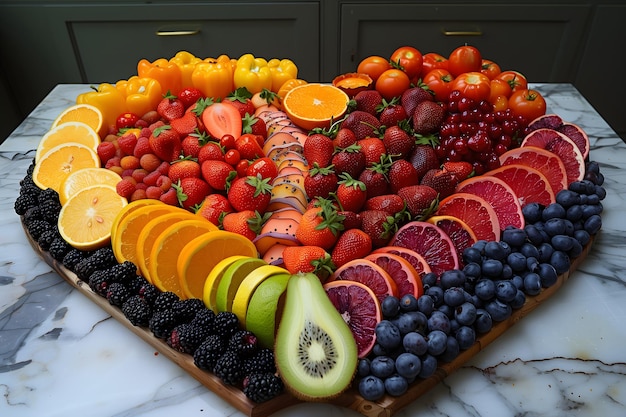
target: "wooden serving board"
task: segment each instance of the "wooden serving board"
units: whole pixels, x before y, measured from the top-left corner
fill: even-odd
[[[249,400],[242,391],[237,388],[226,385],[216,376],[195,366],[192,356],[172,349],[164,341],[153,336],[150,330],[144,327],[133,326],[125,317],[119,308],[112,305],[103,297],[92,291],[86,282],[82,281],[47,252],[42,250],[24,227],[25,233],[33,249],[62,277],[75,288],[159,352],[181,367],[201,383],[243,413],[251,417],[266,417],[280,410],[301,402],[287,393],[264,403],[258,404]],[[592,245],[593,239],[584,249],[581,255],[573,260],[569,271],[559,276],[556,283],[535,296],[527,296],[526,302],[522,308],[515,310],[509,319],[495,324],[490,332],[479,337],[472,347],[462,352],[451,362],[441,364],[433,376],[412,383],[406,393],[399,397],[386,396],[375,402],[367,400],[360,396],[356,388],[351,388],[329,403],[352,409],[367,417],[390,417],[436,386],[441,381],[472,358],[521,319],[554,294],[568,279],[570,275],[585,259]]]

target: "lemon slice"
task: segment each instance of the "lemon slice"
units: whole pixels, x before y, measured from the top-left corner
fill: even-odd
[[[37,148],[34,161],[39,162],[45,153],[56,146],[70,142],[79,143],[91,148],[95,153],[101,141],[97,132],[91,127],[85,123],[73,121],[61,124],[49,130],[42,138]]]
[[[74,172],[84,168],[93,168],[100,167],[100,161],[96,152],[88,146],[74,142],[68,142],[54,147],[44,154],[34,167],[33,174],[33,180],[37,186],[42,189],[51,188],[59,192],[62,183],[68,176]]]
[[[77,192],[91,185],[110,185],[114,187],[122,178],[115,172],[109,169],[96,167],[97,168],[84,168],[74,172],[64,179],[60,186],[59,193],[60,202],[63,204],[72,196]]]

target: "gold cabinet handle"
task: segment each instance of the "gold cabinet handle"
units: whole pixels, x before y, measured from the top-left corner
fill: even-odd
[[[478,29],[476,30],[450,30],[442,29],[442,33],[446,36],[482,36],[482,31]]]
[[[156,31],[156,35],[159,36],[191,36],[196,35],[200,33],[200,32],[199,28],[195,30],[160,30]]]

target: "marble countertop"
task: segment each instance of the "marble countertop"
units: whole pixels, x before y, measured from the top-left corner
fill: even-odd
[[[30,247],[13,206],[19,187],[41,136],[48,130],[53,119],[81,93],[90,89],[85,85],[58,85],[0,147],[0,217],[1,221],[0,250],[0,415],[16,417],[37,416],[186,416],[244,416],[241,413],[153,349],[60,278]],[[606,181],[607,197],[604,201],[603,226],[587,259],[555,295],[422,398],[417,399],[397,416],[495,416],[583,416],[622,417],[626,414],[626,288],[624,247],[626,240],[626,145],[578,92],[569,84],[534,84],[546,97],[548,110],[582,127],[592,140],[590,158],[599,162]],[[359,416],[354,411],[327,404],[300,404],[275,413],[276,417],[325,415],[339,417]]]

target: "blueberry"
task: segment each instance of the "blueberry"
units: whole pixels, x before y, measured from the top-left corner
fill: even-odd
[[[383,379],[388,377],[392,375],[395,371],[395,363],[394,359],[388,356],[378,356],[371,360],[370,366],[370,370],[371,374],[375,376]]]
[[[535,225],[531,224],[526,224],[525,228],[524,229],[527,235],[528,240],[533,244],[537,245],[545,241],[543,231],[538,229]]]
[[[595,194],[598,196],[599,200],[604,200],[606,197],[606,189],[600,185],[597,184],[595,187]]]
[[[396,359],[395,364],[397,373],[402,376],[410,380],[414,379],[418,375],[421,370],[421,362],[420,358],[416,355],[412,353],[407,352],[399,355]]]
[[[573,222],[580,220],[583,216],[583,210],[581,205],[576,205],[572,206],[567,209],[566,218],[567,219]]]
[[[500,260],[492,259],[485,259],[482,264],[481,267],[483,275],[490,278],[497,278],[501,276],[502,272],[503,265]]]
[[[492,299],[495,295],[495,284],[493,280],[487,279],[482,279],[477,282],[475,289],[475,293],[480,299],[484,300],[488,300]]]
[[[444,295],[444,303],[452,307],[456,307],[461,305],[465,300],[465,291],[460,287],[452,287],[445,290]]]
[[[473,262],[477,263],[481,263],[482,259],[482,254],[481,250],[477,248],[475,243],[475,245],[474,246],[467,248],[463,251],[462,257],[465,263],[469,263]]]
[[[598,162],[596,161],[589,161],[586,168],[586,172],[589,173],[597,174],[600,173],[600,166]]]
[[[527,259],[527,263],[526,270],[531,272],[535,272],[539,264],[539,262],[537,258],[533,257],[528,257]]]
[[[538,253],[539,255],[537,259],[540,262],[548,262],[551,256],[554,251],[554,249],[552,245],[546,242],[544,242],[537,247]]]
[[[434,374],[438,366],[438,361],[433,355],[427,354],[421,357],[422,363],[422,369],[418,377],[423,379],[428,378]]]
[[[522,208],[522,214],[524,215],[525,219],[528,223],[534,223],[540,220],[542,215],[543,207],[541,204],[534,202],[527,204]]]
[[[448,334],[446,342],[446,347],[443,353],[438,356],[438,359],[445,362],[450,362],[454,360],[460,353],[460,349],[459,344],[455,336]]]
[[[558,192],[556,196],[556,202],[566,209],[572,206],[576,205],[580,203],[580,195],[576,192],[569,190],[565,189]]]
[[[491,316],[494,321],[498,322],[503,321],[509,318],[512,313],[512,309],[510,305],[499,300],[495,299],[495,300],[491,301],[485,305],[485,309]]]
[[[585,230],[583,229],[579,229],[581,230],[576,230],[574,234],[575,239],[583,246],[587,245],[591,239],[591,237],[589,233]]]
[[[482,239],[474,243],[474,244],[472,247],[476,249],[482,254],[484,253],[485,247],[488,242],[486,240]]]
[[[433,272],[425,273],[422,277],[422,283],[425,288],[430,287],[436,285],[438,278],[437,274]]]
[[[526,294],[531,295],[536,295],[540,293],[542,286],[540,276],[536,273],[532,272],[524,275],[524,290]]]
[[[549,236],[561,235],[566,233],[566,224],[564,218],[552,218],[547,220],[544,225],[544,229]]]
[[[404,336],[403,341],[403,346],[405,351],[420,356],[427,352],[428,345],[425,337],[421,333],[415,332],[409,332]]]
[[[557,203],[552,203],[545,208],[542,213],[542,220],[545,221],[555,218],[564,218],[566,214],[566,210],[561,204]]]
[[[549,287],[555,284],[558,278],[557,272],[554,266],[548,263],[543,263],[539,265],[538,272],[541,281],[541,285],[545,288]]]
[[[467,281],[468,278],[477,278],[481,276],[482,272],[480,264],[479,264],[475,262],[471,262],[464,265],[463,272]]]
[[[385,394],[385,386],[383,381],[379,378],[372,375],[369,375],[359,381],[359,387],[358,387],[360,395],[365,399],[371,401],[376,401],[382,398]]]
[[[400,315],[397,321],[397,326],[403,336],[404,335],[410,332],[416,331],[420,332],[425,330],[427,326],[427,317],[423,313],[416,311],[410,311]]]
[[[452,270],[448,270],[442,273],[440,277],[440,284],[444,290],[453,287],[461,287],[464,285],[466,278],[464,273],[462,270],[454,269]]]
[[[455,336],[461,350],[465,350],[472,346],[476,340],[476,334],[473,328],[469,326],[462,326],[456,331]]]
[[[448,316],[441,311],[435,310],[427,320],[428,326],[428,330],[431,331],[438,330],[448,334],[450,330],[450,320]]]
[[[584,225],[584,230],[588,232],[590,235],[594,235],[600,230],[602,225],[602,221],[600,216],[596,214],[586,219]]]
[[[507,258],[507,263],[511,268],[515,272],[520,272],[526,269],[526,256],[520,252],[512,252]]]
[[[526,300],[526,296],[524,292],[520,289],[518,289],[514,298],[510,303],[511,307],[514,309],[518,309],[522,307],[525,304]]]
[[[522,276],[518,275],[514,275],[511,279],[511,283],[512,281],[518,290],[524,289],[523,288],[523,280]]]
[[[397,316],[400,311],[400,301],[397,297],[393,296],[388,296],[384,298],[381,304],[381,312],[385,318],[393,318]]]
[[[375,331],[377,343],[387,352],[391,352],[401,345],[402,338],[399,329],[391,321],[387,320],[381,320],[377,325]]]
[[[486,243],[484,251],[485,252],[485,256],[491,259],[497,260],[501,261],[504,260],[510,251],[510,247],[504,242],[490,241]]]
[[[588,195],[587,198],[587,204],[592,205],[598,205],[600,202],[600,197],[599,195],[594,193],[595,194]]]
[[[476,309],[475,305],[469,302],[465,302],[459,306],[455,310],[455,318],[458,323],[463,326],[468,326],[473,324],[476,319]]]
[[[601,214],[603,210],[603,206],[601,204],[597,204],[595,205],[583,205],[582,207],[583,213],[582,218],[586,220],[593,216]]]
[[[574,238],[566,235],[556,235],[551,238],[551,243],[555,250],[563,251],[565,252],[569,251],[573,247],[575,240]]]
[[[496,283],[496,298],[504,303],[509,303],[514,299],[517,292],[517,287],[509,280],[501,280]]]
[[[370,363],[371,363],[370,359],[366,358],[361,358],[363,359],[359,359],[357,369],[357,376],[361,378],[362,378],[370,374],[371,370],[370,369]]]
[[[518,248],[525,242],[527,237],[526,232],[522,229],[516,228],[508,225],[502,233],[502,240],[508,243],[512,247]]]
[[[550,264],[554,267],[556,271],[559,275],[564,273],[568,271],[570,267],[570,260],[566,253],[561,251],[555,251],[552,255],[550,259]]]
[[[443,290],[441,287],[437,286],[432,286],[425,290],[425,294],[429,295],[433,300],[434,302],[434,306],[436,307],[440,306],[443,302]]]
[[[477,314],[476,319],[474,325],[477,332],[482,334],[486,333],[492,329],[493,323],[491,316],[487,310],[479,308],[477,310]]]
[[[574,238],[573,239],[573,244],[572,248],[568,251],[567,252],[568,257],[571,259],[578,257],[582,252],[584,248],[583,247],[580,243],[579,241]]]
[[[448,319],[452,319],[454,316],[454,307],[451,306],[447,304],[444,303],[438,307],[437,311],[442,313],[445,314]],[[431,315],[432,317],[432,312]]]
[[[440,330],[434,330],[429,332],[427,336],[428,349],[428,353],[434,356],[437,356],[441,354],[446,350],[447,344],[447,334]]]
[[[418,311],[419,311],[428,316],[431,314],[434,309],[434,303],[433,299],[430,295],[424,294],[418,298]]]
[[[408,382],[406,378],[397,374],[395,374],[384,380],[384,386],[386,391],[389,395],[397,397],[402,395],[407,392],[408,386]]]
[[[417,301],[416,297],[412,294],[404,294],[400,300],[400,309],[403,311],[407,312],[412,311],[416,311],[417,309]]]
[[[530,257],[537,258],[539,257],[539,253],[537,248],[538,247],[533,244],[529,243],[525,243],[520,249],[521,253],[528,258]]]

